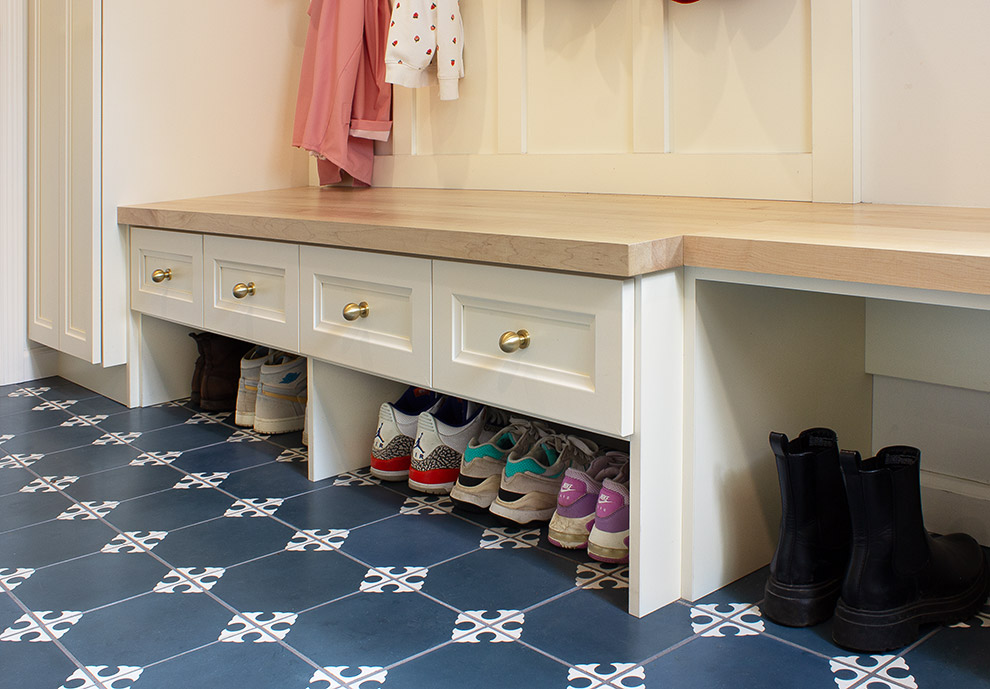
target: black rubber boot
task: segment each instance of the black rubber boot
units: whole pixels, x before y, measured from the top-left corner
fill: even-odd
[[[200,398],[198,404],[201,409],[212,411],[231,411],[235,409],[241,357],[254,345],[224,336],[210,333],[203,333],[193,336],[203,353],[203,363],[200,374]],[[196,374],[194,370],[194,383]]]
[[[850,542],[849,516],[840,468],[836,432],[826,428],[813,428],[804,431],[792,442],[782,433],[770,433],[770,443],[776,458],[782,505],[779,542],[771,563],[762,610],[767,618],[778,624],[796,627],[811,626],[827,620],[833,613],[848,562]]]
[[[907,446],[891,446],[883,449],[874,457],[862,461],[859,452],[841,452],[841,464],[849,502],[853,534],[853,548],[833,623],[833,641],[840,646],[857,651],[873,653],[902,647],[918,638],[920,625],[928,623],[950,624],[966,620],[977,612],[987,598],[990,578],[984,553],[975,540],[964,533],[933,537],[926,531],[923,520],[920,490],[920,450]]]

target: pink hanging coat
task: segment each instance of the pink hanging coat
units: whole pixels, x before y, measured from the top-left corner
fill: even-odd
[[[359,184],[371,185],[374,157],[374,140],[387,141],[390,128],[391,86],[385,82],[384,54],[391,11],[388,0],[312,0],[309,8],[310,24],[305,47],[296,110],[292,144],[317,155],[320,184],[329,184],[341,181],[341,169],[351,175]]]

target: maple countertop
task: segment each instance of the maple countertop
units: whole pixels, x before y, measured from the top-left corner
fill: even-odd
[[[990,295],[990,209],[877,205],[529,192],[373,188],[367,189],[305,187],[123,206],[118,208],[119,224],[499,264],[623,278],[685,265]]]

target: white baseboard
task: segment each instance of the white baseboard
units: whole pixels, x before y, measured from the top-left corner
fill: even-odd
[[[960,532],[971,535],[984,546],[990,546],[990,484],[969,480],[932,472],[923,471],[921,481],[925,526],[930,531],[941,534]]]
[[[70,381],[101,394],[122,404],[128,405],[128,389],[127,366],[123,365],[105,368],[63,353],[59,353],[58,360],[58,375]]]

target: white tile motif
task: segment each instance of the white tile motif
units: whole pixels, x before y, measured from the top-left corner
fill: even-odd
[[[260,442],[268,439],[270,436],[260,434],[252,430],[238,430],[226,439],[226,442],[234,443],[239,442]]]
[[[63,410],[77,403],[79,400],[73,400],[50,401],[46,401],[32,408],[33,411]]]
[[[53,493],[66,488],[79,479],[79,476],[43,476],[36,479],[19,489],[19,492],[28,493],[42,492],[45,493]]]
[[[277,612],[245,612],[234,616],[218,637],[219,642],[232,643],[269,643],[284,639],[289,632],[297,617],[295,613]]]
[[[870,656],[855,656],[833,657],[830,661],[830,669],[835,676],[834,681],[839,689],[865,688],[874,689],[918,689],[918,686],[904,658],[891,655],[874,655]]]
[[[44,458],[45,454],[12,454],[0,460],[0,468],[27,468],[39,460]]]
[[[112,554],[128,554],[149,552],[167,536],[168,531],[131,531],[118,535],[101,549],[101,553]]]
[[[368,570],[360,586],[360,591],[370,593],[401,593],[414,592],[420,590],[428,573],[428,567],[376,567]]]
[[[439,515],[448,514],[452,511],[454,506],[452,501],[447,496],[439,495],[433,495],[431,496],[416,496],[407,498],[400,509],[400,514],[405,515]]]
[[[178,568],[170,571],[152,590],[156,593],[164,593],[168,594],[179,593],[190,594],[203,593],[211,589],[225,573],[225,568],[219,567],[207,567],[197,568]]]
[[[139,438],[142,434],[141,432],[133,431],[125,433],[106,433],[102,436],[92,441],[91,445],[98,445],[102,446],[111,445],[126,445],[132,440]]]
[[[577,566],[575,578],[575,585],[584,589],[628,589],[628,565],[619,563],[605,563],[588,561]]]
[[[218,424],[230,416],[230,412],[199,412],[183,422],[186,425],[213,424]]]
[[[644,689],[645,669],[633,663],[612,663],[610,664],[580,664],[568,669],[568,681],[573,683],[566,689]]]
[[[308,451],[305,447],[285,448],[276,459],[277,462],[308,462]]]
[[[174,489],[207,489],[216,487],[229,476],[229,472],[209,472],[207,473],[193,473],[185,476],[172,487]]]
[[[33,575],[35,570],[31,568],[0,568],[0,588],[11,591]]]
[[[71,506],[57,517],[58,520],[96,520],[106,515],[120,504],[118,501],[93,501],[91,502],[82,502]]]
[[[483,610],[472,611],[468,610],[458,615],[451,637],[452,641],[456,643],[479,643],[484,640],[493,643],[511,642],[519,639],[522,633],[524,621],[524,613],[517,610],[499,610],[491,617],[489,611]]]
[[[735,636],[747,636],[756,635],[765,630],[765,626],[758,606],[746,603],[728,603],[724,604],[704,604],[691,607],[692,631],[704,637],[724,637],[728,631]],[[726,611],[721,609],[726,607],[730,609]]]
[[[159,404],[153,405],[152,404],[153,408],[179,408],[184,407],[189,398],[182,398],[182,399],[165,402]]]
[[[485,529],[478,546],[483,549],[512,549],[531,548],[538,544],[540,536],[540,529],[528,529],[517,527],[494,527]]]
[[[33,611],[28,614],[24,614],[0,634],[0,641],[17,642],[51,642],[62,637],[69,629],[81,619],[83,613],[79,611]]]
[[[90,426],[94,426],[108,418],[108,415],[81,415],[77,416],[74,416],[59,425],[63,427]]]
[[[280,498],[248,498],[235,501],[231,507],[227,509],[223,516],[232,518],[249,517],[264,517],[273,515],[285,499]]]
[[[334,481],[333,486],[353,486],[380,485],[380,480],[373,476],[367,468],[363,468],[352,472],[341,473]]]
[[[7,441],[14,438],[15,436],[11,434],[0,434],[0,444],[2,444]]]
[[[285,547],[286,551],[327,551],[338,550],[343,544],[349,534],[349,530],[343,529],[330,529],[326,530],[314,529],[297,531]]]
[[[24,397],[37,396],[51,389],[48,387],[28,387],[26,388],[21,388],[10,393],[8,393],[8,397],[16,398],[17,397]]]
[[[334,667],[325,667],[315,672],[309,683],[313,689],[365,689],[362,685],[371,682],[381,685],[385,683],[387,672],[383,667],[371,666],[361,666],[354,668],[347,666],[338,666]]]
[[[78,669],[64,681],[63,685],[58,689],[104,689],[108,687],[115,689],[130,689],[144,671],[140,666],[100,666],[85,666],[85,669]]]
[[[162,451],[158,452],[145,452],[140,455],[129,463],[130,466],[169,465],[176,459],[182,455],[182,451]]]

